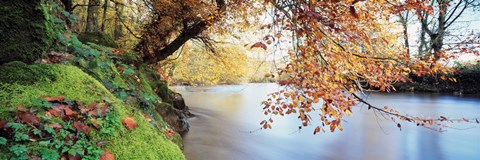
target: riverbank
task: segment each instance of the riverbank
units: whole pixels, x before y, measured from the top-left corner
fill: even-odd
[[[480,63],[469,68],[462,68],[455,74],[444,76],[443,80],[441,75],[435,76],[425,76],[421,77],[410,74],[411,82],[393,84],[397,91],[410,92],[426,92],[447,93],[458,94],[456,95],[465,94],[480,94]]]

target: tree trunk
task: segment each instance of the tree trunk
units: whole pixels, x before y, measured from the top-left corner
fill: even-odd
[[[61,1],[63,4],[65,8],[65,11],[69,13],[69,14],[73,14],[73,4],[72,0],[61,0]],[[66,17],[66,23],[68,28],[71,28],[72,27],[72,23],[68,17]]]
[[[435,60],[439,60],[440,59],[442,54],[442,50],[443,42],[445,34],[446,18],[447,6],[448,2],[438,1],[439,2],[438,25],[438,30],[436,34],[432,34],[430,35],[431,41],[431,48],[432,48],[434,52],[434,56]]]
[[[105,31],[105,27],[106,19],[107,15],[108,3],[109,0],[105,0],[103,7],[103,15],[102,20],[101,31],[103,32]]]
[[[121,27],[123,27],[120,22],[120,19],[119,19],[123,13],[123,7],[124,9],[123,5],[118,4],[118,2],[116,2],[114,7],[115,9],[115,11],[117,15],[115,19],[114,26],[115,24],[114,35],[114,40],[117,40],[122,36],[123,32],[122,33],[123,28]]]
[[[138,52],[143,56],[143,63],[152,64],[156,63],[165,59],[176,51],[188,41],[201,33],[207,29],[208,25],[212,23],[212,22],[200,20],[199,21],[188,26],[184,25],[180,33],[173,41],[168,44],[158,43],[164,41],[164,37],[157,32],[157,26],[162,23],[162,19],[160,15],[152,19],[151,23],[147,24],[142,34],[142,38],[137,45],[135,49]],[[226,9],[225,0],[216,0],[217,12],[221,15]],[[218,20],[218,15],[212,21]]]
[[[88,4],[87,13],[87,22],[85,31],[88,32],[97,32],[99,31],[98,18],[98,8],[100,5],[100,1],[98,0],[89,0]]]
[[[403,30],[404,44],[407,51],[407,57],[410,58],[410,50],[409,46],[408,29],[408,20],[409,12],[407,12],[405,16],[405,17],[401,14],[399,14],[400,20],[401,23],[403,27]]]

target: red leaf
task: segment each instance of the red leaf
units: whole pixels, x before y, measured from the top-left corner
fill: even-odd
[[[314,135],[319,132],[320,132],[320,128],[321,127],[317,126],[314,131]]]
[[[258,42],[254,44],[251,46],[251,50],[253,48],[261,48],[265,50],[267,49],[267,47],[264,43],[260,42]]]
[[[86,125],[82,123],[77,121],[76,123],[75,121],[73,126],[76,130],[84,133],[87,134],[89,133],[91,129]]]
[[[33,125],[38,125],[40,122],[39,118],[37,117],[33,114],[29,112],[19,112],[21,113],[17,113],[17,117],[20,122]]]
[[[104,155],[103,153],[99,159],[100,160],[115,160],[115,158],[113,154],[112,154],[106,150],[104,150]]]
[[[351,5],[349,9],[351,10],[349,10],[352,15],[356,18],[359,18],[358,14],[357,14],[354,6],[352,4],[352,7]]]
[[[124,126],[128,129],[133,129],[138,127],[136,122],[132,117],[126,116],[128,117],[124,118],[123,123]]]
[[[7,121],[1,120],[0,121],[0,129],[2,129],[6,128],[6,127],[8,123]]]

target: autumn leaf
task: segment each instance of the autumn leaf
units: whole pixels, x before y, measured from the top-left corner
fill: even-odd
[[[17,118],[20,122],[32,125],[38,125],[40,122],[39,118],[33,114],[29,112],[21,112],[17,113]]]
[[[42,99],[44,99],[49,102],[53,102],[58,101],[56,102],[61,102],[65,100],[65,97],[63,96],[54,97],[50,96],[41,96]]]
[[[74,122],[73,126],[76,130],[84,133],[87,134],[91,131],[90,127],[89,127],[81,122],[75,121],[77,122]]]
[[[353,16],[356,18],[359,18],[358,14],[357,14],[354,6],[352,6],[354,5],[350,6],[349,11],[352,15]]]
[[[138,127],[136,122],[132,117],[128,116],[124,118],[123,121],[123,125],[128,129],[134,129]]]
[[[114,155],[106,150],[104,150],[104,154],[101,155],[99,159],[100,160],[115,160],[115,159]]]
[[[47,109],[47,112],[51,114],[50,115],[56,116],[57,117],[61,117],[62,115],[62,111],[59,109],[55,107],[54,107]]]
[[[78,153],[74,156],[70,154],[67,155],[68,160],[81,160],[82,159],[80,153],[79,155]]]
[[[265,50],[267,49],[267,47],[264,43],[260,42],[257,42],[250,47],[251,49],[254,48],[261,48]]]
[[[97,129],[101,129],[101,127],[98,122],[98,121],[100,121],[95,118],[92,118],[88,121]]]
[[[21,105],[17,105],[17,110],[23,112],[28,112],[29,110],[22,105],[20,104]]]
[[[4,120],[0,120],[0,130],[6,128],[8,123],[8,122]]]
[[[317,126],[314,131],[314,135],[319,132],[320,132],[320,128],[321,127]]]

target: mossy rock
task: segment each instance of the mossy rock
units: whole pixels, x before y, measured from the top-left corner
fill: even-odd
[[[78,35],[78,39],[83,43],[88,43],[88,42],[97,44],[102,45],[107,47],[118,48],[118,46],[114,40],[112,36],[99,32],[85,32]]]
[[[46,55],[46,51],[50,48],[54,38],[52,17],[48,12],[48,7],[45,6],[45,2],[41,1],[21,0],[10,0],[8,1],[0,1],[0,26],[0,64],[12,61],[22,61],[28,63],[30,63]]]
[[[67,98],[77,100],[87,104],[96,101],[106,101],[112,104],[113,109],[117,112],[120,119],[129,116],[133,117],[137,123],[138,128],[129,130],[123,127],[119,128],[113,135],[107,136],[100,136],[100,134],[91,133],[94,140],[102,140],[107,142],[105,149],[115,155],[116,159],[185,159],[179,147],[169,140],[146,120],[140,110],[118,99],[113,95],[98,81],[85,73],[80,69],[74,66],[54,64],[46,65],[42,64],[28,65],[19,64],[17,61],[0,66],[0,69],[4,69],[10,66],[19,65],[26,69],[36,70],[42,73],[49,73],[49,75],[42,76],[42,74],[37,74],[38,78],[42,80],[32,83],[0,83],[0,119],[11,121],[15,119],[12,113],[16,111],[15,106],[21,104],[28,106],[32,105],[31,98],[38,98],[43,95],[54,96],[64,96]],[[14,79],[20,79],[26,76],[18,72],[17,78],[14,73],[9,76]],[[0,153],[8,153],[8,148],[0,148]],[[1,154],[0,159],[8,158],[8,154]],[[6,105],[8,101],[10,105]]]

